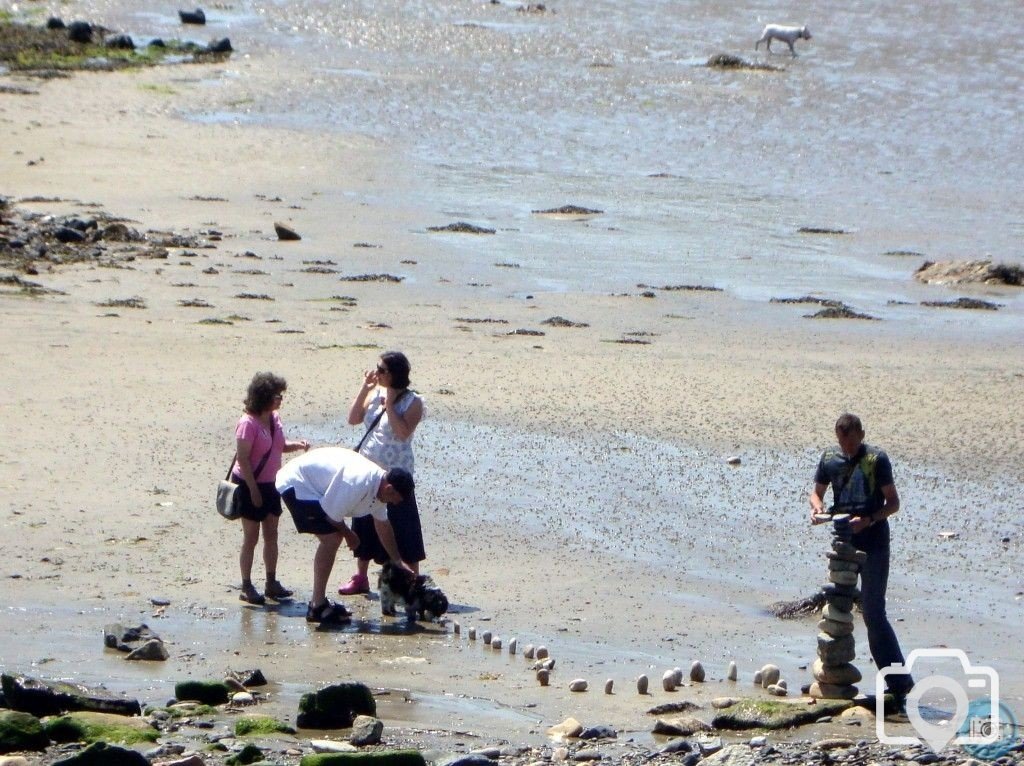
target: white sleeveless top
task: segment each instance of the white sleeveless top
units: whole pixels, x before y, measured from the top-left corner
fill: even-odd
[[[412,437],[405,441],[399,440],[394,433],[390,424],[388,415],[385,411],[377,424],[363,442],[360,453],[384,469],[402,468],[414,474],[414,456],[412,446]],[[369,426],[383,408],[386,392],[379,388],[373,398],[369,403],[363,420],[364,428]],[[404,416],[415,400],[423,401],[419,395],[410,391],[398,402],[397,411]]]

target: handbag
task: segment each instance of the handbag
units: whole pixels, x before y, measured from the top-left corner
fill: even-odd
[[[378,424],[385,412],[385,408],[382,403],[381,409],[373,420],[369,425],[366,431],[354,449],[354,450],[358,454],[366,439]],[[405,389],[398,399],[395,403],[395,406],[403,400],[407,394],[414,393],[409,389]]]
[[[237,460],[237,451],[230,465],[225,479],[218,482],[215,505],[219,514],[229,520],[235,520],[241,517],[241,498],[239,494],[239,489],[242,485],[234,483],[231,479],[232,470]],[[271,417],[271,446],[258,465],[254,472],[254,476],[258,476],[266,464],[273,449],[274,430],[274,421]]]

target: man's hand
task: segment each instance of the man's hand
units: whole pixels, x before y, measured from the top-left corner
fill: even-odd
[[[850,527],[851,531],[855,534],[860,532],[872,525],[873,521],[870,516],[859,516],[851,518]]]

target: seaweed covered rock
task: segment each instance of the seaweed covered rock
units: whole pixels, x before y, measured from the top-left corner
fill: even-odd
[[[716,714],[711,723],[715,729],[735,730],[756,729],[778,730],[811,723],[824,716],[836,715],[851,706],[851,702],[844,700],[819,700],[816,704],[808,705],[806,701],[795,703],[746,699]]]
[[[402,750],[389,750],[366,752],[344,753],[327,753],[307,755],[301,759],[300,766],[425,766],[426,762],[420,751],[409,749]]]
[[[975,283],[1020,286],[1024,285],[1024,270],[1021,266],[1004,264],[995,264],[990,260],[966,260],[964,261],[926,261],[915,271],[914,276],[918,281],[931,284],[952,284]]]
[[[72,711],[84,711],[105,712],[125,716],[137,716],[141,714],[141,706],[138,701],[119,697],[105,690],[91,689],[83,685],[62,682],[44,681],[21,675],[5,674],[0,675],[0,681],[6,701],[10,708],[38,716],[56,715]]]
[[[50,739],[56,742],[112,742],[130,744],[156,742],[160,732],[142,717],[128,717],[105,713],[82,711],[49,718],[43,723],[43,729]]]
[[[49,738],[45,733],[39,719],[30,714],[18,711],[4,710],[0,712],[0,753],[33,750],[39,751],[45,749],[49,743]]]
[[[357,715],[376,716],[376,705],[372,693],[366,685],[356,682],[346,682],[328,686],[315,692],[304,694],[300,699],[298,716],[295,723],[301,728],[320,729],[349,728]]]

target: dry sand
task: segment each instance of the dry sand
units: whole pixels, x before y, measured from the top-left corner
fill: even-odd
[[[816,587],[825,534],[807,533],[805,496],[817,451],[830,441],[834,416],[847,408],[863,415],[869,438],[893,454],[902,489],[916,489],[893,533],[914,568],[894,567],[893,608],[905,646],[968,643],[993,656],[1013,700],[1022,700],[1020,571],[1024,364],[1019,339],[973,332],[952,318],[947,335],[892,323],[810,322],[799,308],[755,306],[718,293],[664,293],[647,300],[630,284],[621,296],[501,293],[472,283],[500,286],[512,271],[494,266],[482,243],[478,273],[456,273],[445,263],[446,235],[427,235],[424,228],[458,219],[451,211],[378,204],[400,196],[407,179],[386,150],[359,139],[183,122],[173,115],[202,93],[202,68],[166,68],[33,84],[39,95],[0,95],[0,193],[65,199],[22,206],[53,213],[103,210],[132,219],[139,229],[224,233],[215,246],[115,269],[68,266],[32,278],[67,294],[39,299],[0,295],[3,399],[0,408],[4,622],[0,646],[3,669],[98,682],[159,702],[181,676],[219,677],[225,668],[262,667],[290,715],[298,693],[323,680],[355,678],[375,686],[411,689],[420,704],[391,714],[427,725],[528,739],[565,716],[646,732],[645,706],[633,693],[572,695],[564,687],[576,676],[629,688],[636,675],[703,659],[713,683],[686,693],[701,700],[722,692],[726,663],[736,658],[746,681],[763,662],[778,660],[795,688],[813,654],[813,621],[780,624],[760,611],[770,601],[807,595]],[[456,604],[451,619],[550,647],[559,660],[556,686],[541,693],[522,659],[493,652],[452,634],[450,623],[410,635],[382,629],[374,601],[355,599],[357,623],[341,634],[310,630],[300,602],[266,610],[239,606],[236,591],[238,530],[212,511],[213,484],[226,469],[243,391],[253,371],[272,368],[290,383],[282,415],[290,437],[351,444],[359,435],[341,421],[363,371],[385,347],[406,350],[430,412],[418,437],[418,469],[431,570]],[[100,630],[109,621],[147,622],[170,643],[170,662],[134,665],[103,651]],[[313,546],[282,520],[280,578],[305,596]],[[338,275],[381,272],[407,276],[402,284],[342,283]],[[301,243],[276,242],[272,221],[289,221],[303,236]],[[304,274],[302,261],[333,260],[340,274]],[[103,308],[97,302],[143,296],[147,309]],[[557,314],[590,327],[558,329],[539,324]],[[649,346],[610,343],[632,332],[651,333]],[[203,325],[199,319],[248,316],[229,325]],[[358,299],[347,311],[327,299],[336,294]],[[936,533],[948,529],[960,540],[942,548]],[[544,336],[505,336],[520,327],[546,331]],[[173,602],[157,614],[148,601],[157,595]],[[181,307],[184,299],[205,299],[211,309]],[[744,456],[740,469],[723,467],[729,454]],[[972,610],[963,585],[983,593]],[[274,301],[237,299],[239,293],[268,294]],[[334,579],[348,577],[350,564],[341,559]],[[859,664],[869,669],[861,628]]]

